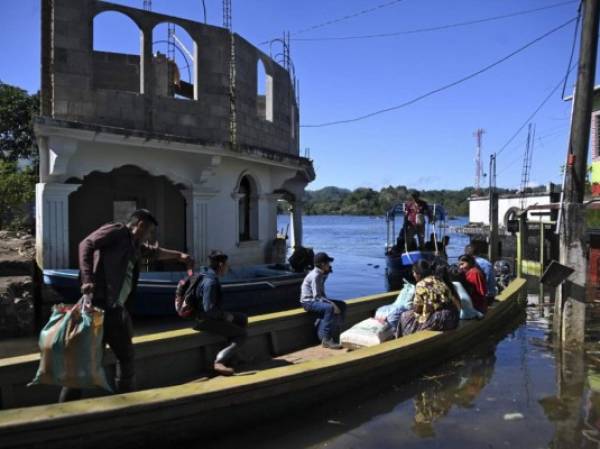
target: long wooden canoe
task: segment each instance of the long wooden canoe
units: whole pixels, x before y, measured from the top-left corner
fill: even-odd
[[[23,388],[37,367],[37,357],[33,355],[0,360],[0,380],[4,410],[0,411],[0,447],[29,447],[42,444],[44,448],[123,446],[168,443],[230,429],[234,422],[236,427],[288,412],[292,408],[314,404],[353,386],[374,381],[377,377],[420,372],[471,347],[493,331],[506,325],[524,309],[525,281],[517,278],[498,298],[483,320],[464,322],[455,331],[443,332],[424,331],[375,346],[343,353],[327,350],[327,357],[303,358],[299,361],[278,357],[315,345],[312,319],[304,311],[296,310],[255,317],[250,322],[247,352],[257,356],[256,361],[265,360],[265,355],[274,362],[267,368],[231,377],[219,377],[199,382],[190,382],[205,370],[223,343],[222,339],[188,330],[181,330],[140,337],[135,340],[137,369],[141,391],[126,394],[96,397],[68,403],[23,407],[29,404],[56,399],[57,389],[47,387]],[[395,294],[383,294],[349,301],[348,320],[350,325],[363,319],[381,305],[390,302]]]

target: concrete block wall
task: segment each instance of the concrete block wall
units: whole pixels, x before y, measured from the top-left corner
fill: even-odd
[[[42,29],[44,44],[42,48],[42,104],[51,106],[49,113],[53,118],[181,136],[217,143],[228,143],[230,139],[230,116],[229,67],[231,36],[226,29],[129,7],[96,0],[57,0],[43,7]],[[288,72],[240,36],[234,35],[236,50],[236,76],[237,142],[241,147],[253,147],[298,155],[298,134],[290,129],[293,107],[298,118],[292,83]],[[183,100],[156,95],[151,44],[153,27],[166,22],[171,22],[183,28],[197,44],[195,68],[197,82],[195,100]],[[93,51],[93,24],[95,16],[107,10],[125,14],[140,28],[144,49],[140,56]],[[266,120],[257,113],[257,63],[261,59],[273,81],[273,121]]]
[[[139,93],[140,91],[140,59],[139,55],[122,54],[118,53],[93,51],[92,57],[93,61],[93,85],[94,89],[109,89]]]
[[[236,87],[236,107],[238,114],[237,131],[238,142],[244,145],[275,149],[282,152],[298,155],[298,140],[292,136],[291,123],[291,108],[297,108],[295,99],[295,95],[289,73],[267,55],[240,36],[236,35],[236,68],[237,72]],[[265,108],[261,104],[264,99],[257,95],[257,87],[259,82],[257,69],[259,60],[263,62],[267,74],[271,76],[273,81],[273,121],[269,121],[264,118],[264,114],[259,112]]]

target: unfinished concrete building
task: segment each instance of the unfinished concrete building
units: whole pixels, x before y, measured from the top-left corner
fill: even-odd
[[[253,264],[269,262],[270,246],[276,234],[276,202],[282,197],[292,204],[292,245],[302,244],[301,203],[304,188],[315,176],[311,161],[299,156],[298,109],[293,80],[288,70],[241,37],[227,29],[97,0],[51,0],[42,2],[42,114],[34,126],[40,150],[40,180],[36,192],[38,262],[42,268],[77,268],[77,245],[82,238],[104,222],[124,219],[133,209],[143,207],[153,210],[160,223],[156,237],[162,246],[187,251],[202,263],[210,249],[217,248],[230,254],[235,264]],[[140,29],[140,55],[93,51],[93,29],[96,17],[108,11],[124,14]],[[166,55],[153,53],[152,34],[156,26],[166,23],[174,24],[187,32],[193,41],[190,80],[182,81],[177,69]],[[265,94],[257,95],[257,70],[261,65],[266,73]]]

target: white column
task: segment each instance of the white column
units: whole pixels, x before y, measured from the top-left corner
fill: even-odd
[[[192,200],[191,243],[192,255],[198,265],[205,265],[208,252],[208,225],[209,201],[217,194],[214,192],[207,192],[194,189],[192,193]]]
[[[80,184],[42,183],[37,183],[36,188],[36,254],[38,264],[43,268],[48,269],[69,268],[69,195],[80,187]]]
[[[233,200],[233,208],[234,206],[233,213],[234,220],[235,240],[235,244],[239,247],[240,241],[240,236],[239,238],[241,228],[240,223],[239,202],[246,195],[234,192],[230,195]]]
[[[291,241],[291,246],[293,250],[297,249],[298,247],[302,246],[303,234],[302,221],[303,205],[301,201],[294,201],[292,205],[290,213]]]
[[[277,231],[277,200],[282,196],[279,194],[266,193],[259,196],[259,233],[258,238],[267,242],[271,242],[276,237]]]

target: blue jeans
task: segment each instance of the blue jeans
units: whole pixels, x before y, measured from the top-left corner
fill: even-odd
[[[328,339],[339,340],[339,335],[341,330],[341,326],[344,320],[346,308],[346,305],[343,301],[329,300],[337,305],[341,312],[340,314],[336,315],[332,304],[325,301],[311,301],[302,303],[303,308],[308,312],[312,313],[318,316],[319,320],[318,325],[317,334],[320,340]]]

